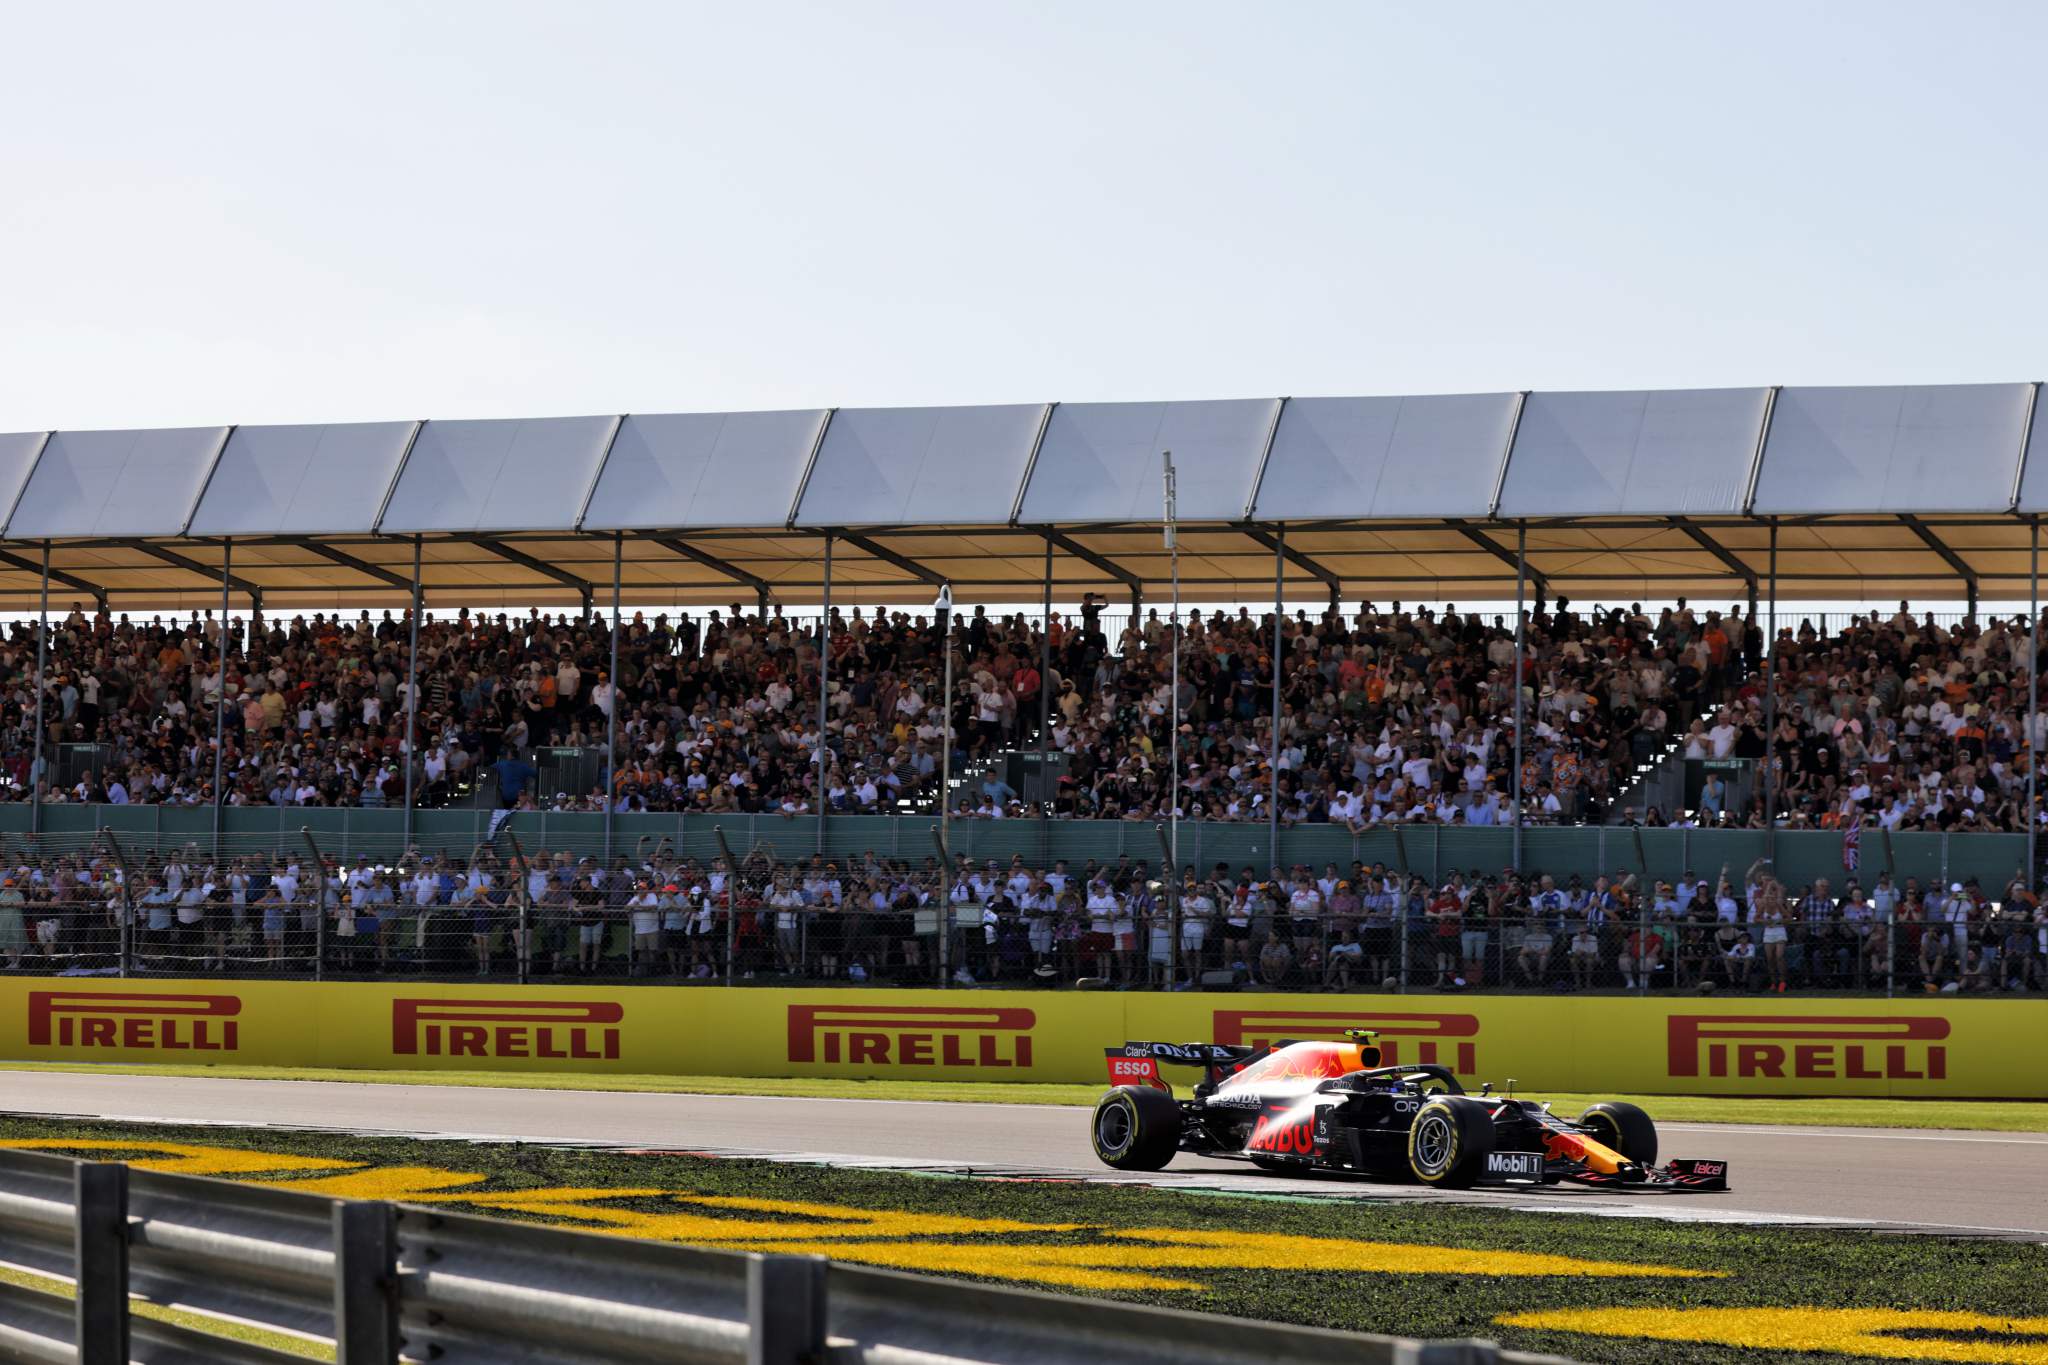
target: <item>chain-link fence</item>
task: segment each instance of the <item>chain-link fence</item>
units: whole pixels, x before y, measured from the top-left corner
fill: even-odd
[[[708,851],[643,837],[629,854],[536,846],[507,829],[462,853],[411,850],[392,858],[328,848],[309,830],[292,846],[214,856],[197,843],[141,849],[114,833],[9,840],[0,850],[0,954],[8,971],[57,975],[702,983],[1105,987],[1227,990],[2027,994],[2043,991],[2048,959],[2048,908],[1907,880],[1837,897],[1823,884],[1760,902],[1736,888],[1549,879],[1441,883],[1355,864],[1351,871],[1159,875],[1159,859],[943,859],[935,841],[924,855],[784,853],[766,838],[740,844],[715,827]]]

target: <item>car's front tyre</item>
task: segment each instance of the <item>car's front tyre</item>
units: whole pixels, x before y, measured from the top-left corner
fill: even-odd
[[[1487,1155],[1494,1149],[1495,1130],[1491,1109],[1470,1097],[1442,1095],[1425,1102],[1417,1112],[1409,1130],[1408,1151],[1410,1170],[1421,1183],[1442,1188],[1465,1188],[1473,1184],[1482,1173]]]
[[[1587,1107],[1577,1122],[1593,1139],[1647,1170],[1655,1165],[1659,1144],[1656,1128],[1650,1116],[1638,1106],[1622,1102],[1599,1102]]]
[[[1179,1147],[1183,1121],[1180,1104],[1162,1090],[1141,1086],[1121,1086],[1108,1092],[1097,1104],[1091,1123],[1091,1136],[1097,1156],[1106,1165],[1122,1170],[1155,1171],[1166,1167]]]

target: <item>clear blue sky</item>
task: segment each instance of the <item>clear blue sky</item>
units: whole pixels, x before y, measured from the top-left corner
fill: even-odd
[[[2038,4],[815,4],[34,4],[3,0],[9,52],[0,110],[0,429],[789,406],[1734,384],[1927,382],[2043,378],[2043,120],[2038,91],[2048,7]]]

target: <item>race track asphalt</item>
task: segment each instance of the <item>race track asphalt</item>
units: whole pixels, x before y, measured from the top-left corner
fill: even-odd
[[[17,1072],[0,1074],[0,1112],[650,1147],[876,1166],[1042,1172],[1124,1180],[1096,1163],[1087,1136],[1087,1110],[1052,1106],[783,1098]],[[2048,1134],[1671,1124],[1662,1126],[1663,1156],[1727,1159],[1732,1191],[1715,1195],[1647,1191],[1620,1195],[1569,1186],[1457,1194],[1336,1178],[1296,1179],[1268,1175],[1236,1162],[1182,1158],[1149,1182],[1191,1187],[1468,1201],[1586,1213],[1742,1222],[1821,1222],[2048,1239]]]

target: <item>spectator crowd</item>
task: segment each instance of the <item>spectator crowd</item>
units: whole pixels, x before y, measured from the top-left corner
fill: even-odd
[[[1190,614],[1183,632],[1176,713],[1170,626],[1154,608],[1109,638],[1097,598],[1067,617],[956,615],[952,694],[945,694],[945,642],[931,619],[898,612],[833,612],[822,707],[817,630],[776,613],[633,614],[614,649],[603,617],[460,614],[419,624],[416,729],[408,726],[411,623],[390,612],[231,621],[72,615],[52,623],[40,679],[35,624],[15,623],[0,651],[0,795],[60,802],[397,806],[410,792],[423,807],[470,799],[512,808],[813,814],[929,809],[937,794],[942,735],[953,732],[957,815],[988,820],[1028,814],[995,758],[1041,745],[1068,755],[1068,770],[1044,812],[1055,817],[1154,820],[1246,821],[1283,823],[1500,825],[1514,822],[1516,679],[1526,706],[1519,767],[1525,821],[1761,826],[1762,801],[1737,802],[1717,777],[1690,809],[1667,812],[1622,806],[1637,767],[1664,754],[1772,763],[1776,819],[1791,828],[1987,831],[2026,829],[2026,623],[1870,614],[1829,635],[1806,623],[1778,632],[1774,725],[1766,697],[1763,632],[1751,611],[1622,608],[1585,613],[1539,602],[1519,648],[1512,621],[1446,609],[1286,615],[1278,625],[1245,609]],[[617,763],[567,787],[546,780],[536,750],[605,748],[616,717]]]
[[[1923,886],[1913,878],[1783,885],[1762,861],[1741,874],[1655,879],[1453,872],[1436,885],[1381,865],[1185,868],[1169,879],[1135,859],[1031,867],[1020,855],[1006,863],[813,856],[792,865],[757,849],[733,864],[643,848],[606,859],[478,847],[465,858],[415,852],[396,863],[204,858],[196,848],[134,865],[114,849],[0,860],[0,968],[30,972],[204,974],[448,975],[991,984],[1098,982],[1126,988],[1255,987],[1280,990],[1627,990],[2041,992],[2048,959],[2048,908],[2017,878],[1994,898],[1973,881]]]

